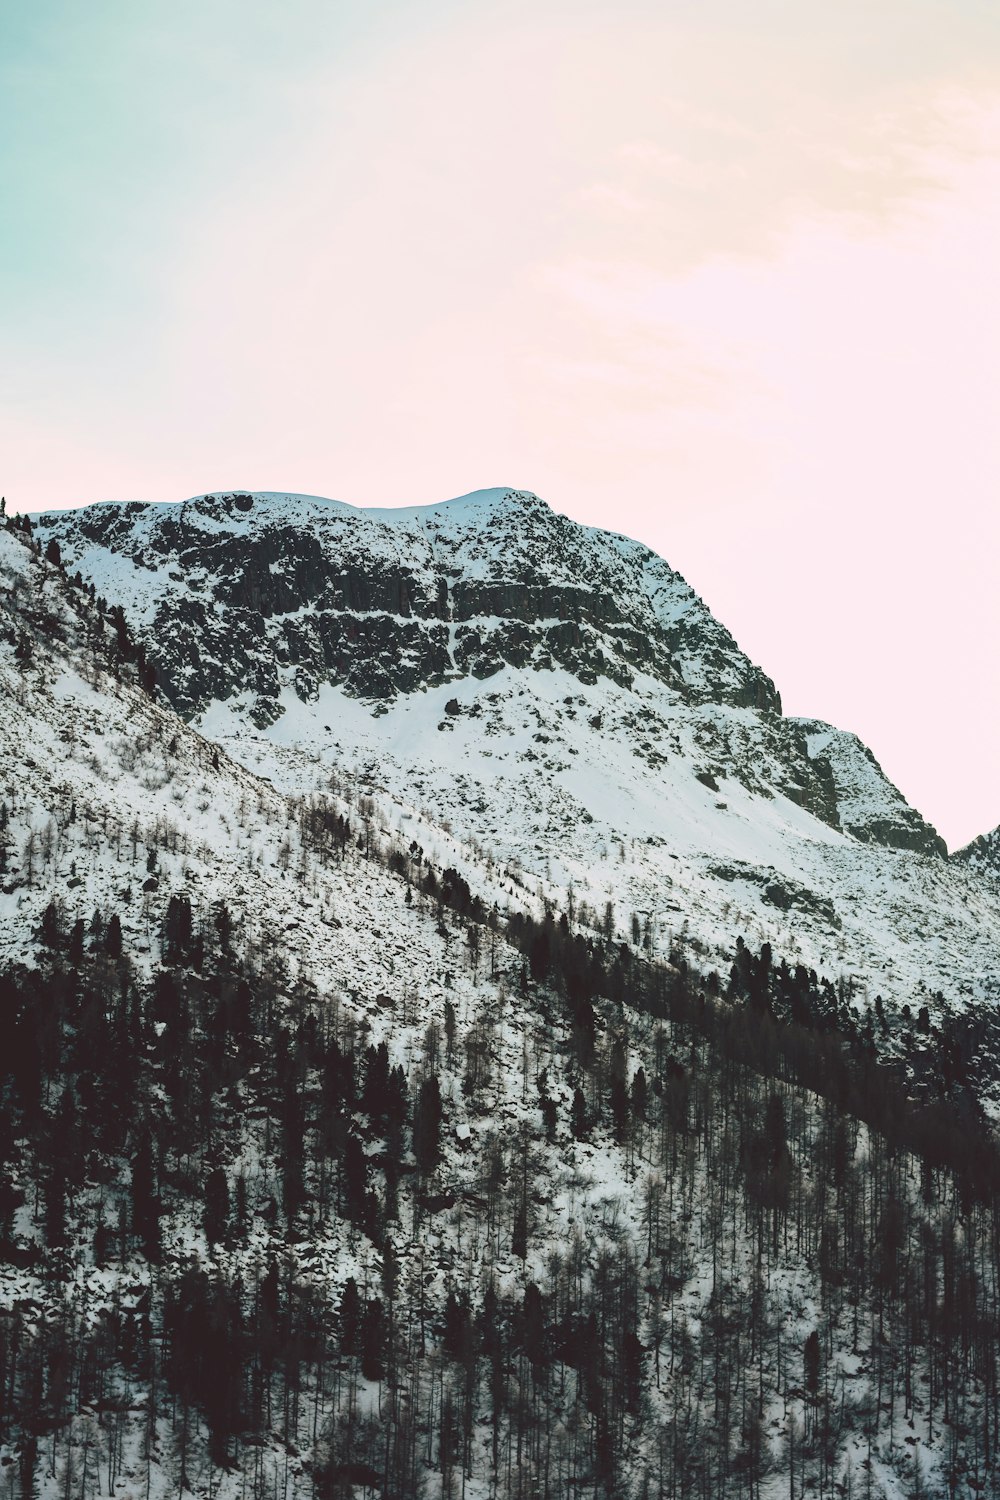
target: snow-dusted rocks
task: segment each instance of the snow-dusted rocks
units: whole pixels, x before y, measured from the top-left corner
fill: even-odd
[[[829,767],[834,789],[840,826],[859,840],[929,854],[945,855],[946,843],[905,800],[903,796],[884,774],[872,753],[856,735],[814,720],[791,720],[805,734],[807,751],[812,762]]]
[[[976,872],[985,882],[1000,889],[1000,826],[974,840],[968,845],[953,854],[953,862],[965,865]]]

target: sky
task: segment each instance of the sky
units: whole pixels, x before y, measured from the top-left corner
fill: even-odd
[[[993,0],[735,0],[579,1],[321,0],[38,0],[0,9],[0,484],[10,509],[33,510],[115,499],[171,500],[231,487],[319,493],[360,505],[422,504],[501,483],[534,490],[562,513],[641,538],[681,571],[780,688],[785,708],[858,732],[894,781],[955,847],[1000,822],[1000,588],[1000,9]]]

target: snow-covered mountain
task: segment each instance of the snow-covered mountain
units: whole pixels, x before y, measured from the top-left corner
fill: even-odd
[[[0,1455],[12,1500],[213,1495],[220,1500],[441,1496],[702,1495],[763,1500],[799,1493],[990,1493],[1000,1478],[991,1432],[997,1418],[995,1215],[1000,1164],[961,1072],[983,1041],[919,1022],[903,1053],[917,1069],[923,1047],[934,1092],[910,1114],[911,1073],[873,1063],[904,1027],[830,1039],[846,997],[777,962],[836,933],[882,960],[912,922],[974,903],[987,936],[997,910],[973,869],[869,840],[909,812],[853,738],[813,723],[785,725],[770,687],[663,564],[645,563],[692,615],[665,659],[634,665],[635,639],[588,624],[585,658],[544,645],[552,621],[489,613],[476,629],[496,646],[523,630],[528,656],[480,678],[451,664],[441,679],[377,698],[325,681],[303,698],[284,660],[268,717],[245,686],[177,711],[150,691],[145,650],[184,677],[184,602],[216,619],[216,600],[177,580],[175,631],[157,648],[158,600],[113,585],[135,565],[116,550],[77,555],[63,527],[65,562],[93,577],[110,608],[18,531],[0,528]],[[673,963],[647,965],[604,910],[643,891],[677,943]],[[789,944],[759,958],[729,939],[766,921]],[[954,957],[918,933],[908,972]],[[852,882],[871,896],[879,879],[886,912],[846,911]],[[807,807],[809,764],[828,789],[825,819]],[[800,860],[813,884],[795,883],[782,859]]]
[[[558,517],[533,494],[499,488],[423,509],[363,510],[308,496],[239,493],[207,495],[179,505],[100,505],[38,517],[38,533],[124,614],[145,645],[167,700],[204,733],[277,786],[301,791],[324,785],[331,771],[347,769],[387,796],[400,826],[421,815],[448,830],[466,850],[483,849],[513,873],[528,872],[558,898],[612,920],[626,937],[638,921],[653,951],[665,952],[680,929],[712,955],[737,931],[848,983],[859,1005],[880,995],[899,1006],[993,997],[1000,968],[1000,897],[971,865],[948,861],[942,839],[908,804],[855,736],[815,721],[783,717],[777,691],[679,575],[641,544]]]

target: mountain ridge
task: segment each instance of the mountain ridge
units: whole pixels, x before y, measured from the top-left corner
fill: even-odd
[[[156,571],[158,558],[179,550],[202,584],[222,573],[227,606],[256,608],[270,618],[301,608],[303,590],[312,591],[309,605],[463,626],[486,614],[519,612],[529,622],[594,623],[622,629],[625,661],[598,657],[594,666],[620,675],[638,660],[669,676],[676,669],[667,657],[680,656],[680,682],[696,694],[701,685],[683,673],[684,637],[689,615],[716,639],[716,664],[734,675],[712,682],[714,692],[725,690],[734,701],[781,709],[773,683],[738,651],[731,637],[679,576],[640,542],[568,521],[529,491],[481,490],[438,506],[370,509],[276,492],[213,494],[175,505],[106,504],[36,517],[41,533],[72,546],[89,577],[97,560],[126,555],[137,573]],[[467,629],[456,642],[437,643],[430,670],[443,676],[451,666],[489,676],[497,661]],[[412,686],[412,679],[374,678],[348,682],[348,688],[374,698]],[[202,704],[197,690],[167,679],[167,692],[186,712]],[[314,565],[330,556],[339,547],[343,570],[329,591]],[[604,540],[597,548],[570,550],[575,567],[560,567],[560,549],[583,538]],[[292,567],[295,592],[284,591],[271,580],[280,562]],[[133,579],[140,609],[149,605],[149,579]],[[490,542],[503,522],[506,555],[498,560]],[[626,592],[625,603],[640,616],[628,619],[610,591],[615,587]],[[363,570],[374,558],[384,575],[373,584]],[[521,659],[527,642],[507,642],[507,653]],[[644,651],[639,628],[659,637]],[[520,585],[520,598],[496,589]],[[119,569],[118,591],[127,585]],[[289,548],[296,531],[299,551]]]

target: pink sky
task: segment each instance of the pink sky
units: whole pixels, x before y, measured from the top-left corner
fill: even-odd
[[[685,574],[781,688],[787,711],[823,717],[861,734],[906,794],[955,846],[1000,821],[999,589],[1000,369],[1000,27],[993,7],[914,0],[837,7],[772,0],[751,8],[710,0],[703,6],[390,7],[394,24],[377,29],[368,12],[290,0],[280,29],[267,5],[221,6],[210,18],[187,0],[155,28],[112,0],[99,0],[84,22],[67,9],[63,32],[24,31],[0,68],[1,111],[21,111],[0,179],[13,230],[0,256],[9,309],[0,339],[0,485],[15,508],[36,509],[112,498],[171,499],[232,485],[322,493],[359,504],[420,504],[498,482],[533,488],[561,512],[643,538]]]

